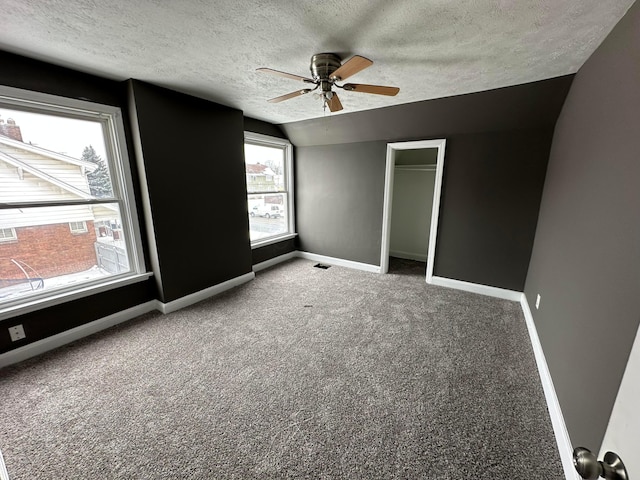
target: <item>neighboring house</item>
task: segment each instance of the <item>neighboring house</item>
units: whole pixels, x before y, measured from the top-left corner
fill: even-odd
[[[260,164],[246,164],[247,193],[260,192],[278,192],[278,187],[276,183],[276,175],[270,167]]]
[[[95,247],[96,237],[95,222],[103,216],[113,216],[113,212],[107,213],[108,208],[83,205],[69,207],[21,208],[3,210],[0,219],[0,287],[24,280],[26,276],[40,278],[47,278],[86,270],[97,264]],[[29,202],[79,199],[92,199],[86,175],[98,168],[95,164],[41,148],[22,141],[20,129],[10,118],[0,131],[0,202],[14,202],[17,197]]]

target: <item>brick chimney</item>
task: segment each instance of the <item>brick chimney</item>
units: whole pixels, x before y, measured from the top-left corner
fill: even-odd
[[[16,123],[14,119],[10,118],[7,119],[6,124],[2,118],[0,118],[0,134],[10,138],[18,141],[23,142],[23,140],[20,128]]]

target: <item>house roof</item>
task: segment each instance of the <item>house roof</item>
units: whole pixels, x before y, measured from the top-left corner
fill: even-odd
[[[85,161],[54,152],[0,135],[0,160],[31,174],[49,183],[57,186],[70,193],[84,199],[89,199],[94,198],[93,195],[63,181],[26,162],[17,158],[9,153],[1,150],[3,145],[33,153],[61,162],[67,163],[85,168],[88,172],[92,172],[98,167],[94,163]]]
[[[401,92],[395,97],[340,91],[344,111],[335,115],[516,85],[575,73],[628,10],[635,0],[579,0],[479,1],[363,0],[284,3],[278,0],[237,0],[161,2],[136,2],[117,0],[107,2],[16,0],[3,0],[3,27],[0,31],[0,49],[117,80],[134,78],[209,99],[241,110],[248,116],[278,124],[326,116],[320,101],[311,94],[276,104],[265,100],[304,88],[303,82],[256,72],[256,68],[265,67],[308,77],[311,55],[331,51],[345,60],[356,54],[370,58],[375,64],[351,77],[348,82],[398,86]]]
[[[10,147],[17,148],[33,153],[37,154],[56,160],[83,167],[90,172],[92,172],[98,168],[96,164],[91,162],[86,161],[72,157],[36,146],[31,144],[19,141],[0,134],[0,143]]]
[[[270,170],[270,168],[265,165],[259,164],[251,164],[247,163],[246,166],[246,173],[249,174],[264,174],[271,175],[275,174]]]

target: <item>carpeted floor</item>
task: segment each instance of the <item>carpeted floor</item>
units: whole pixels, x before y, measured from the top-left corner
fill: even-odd
[[[237,479],[270,478],[367,479],[390,478],[423,479],[562,479],[562,470],[520,304],[425,284],[423,263],[394,260],[387,276],[334,267],[325,270],[313,267],[315,262],[297,259],[259,273],[254,281],[170,315],[153,313],[36,358],[0,371],[0,400],[2,407],[0,445],[11,479]]]

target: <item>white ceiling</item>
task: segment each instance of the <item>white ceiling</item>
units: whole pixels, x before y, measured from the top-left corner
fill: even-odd
[[[309,77],[309,60],[313,53],[334,52],[346,60],[355,53],[372,59],[375,65],[349,78],[349,82],[397,86],[401,90],[396,98],[352,92],[340,92],[344,113],[497,88],[575,73],[630,7],[635,0],[322,0],[312,2],[304,0],[1,0],[0,49],[118,80],[136,78],[199,96],[245,111],[245,115],[275,123],[285,123],[323,116],[321,101],[308,95],[272,105],[265,100],[300,89],[303,83],[255,72],[256,68],[265,67]]]

